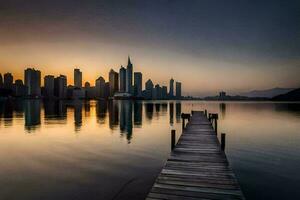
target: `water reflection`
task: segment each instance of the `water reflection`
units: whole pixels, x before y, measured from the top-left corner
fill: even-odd
[[[4,121],[5,126],[12,126],[14,118],[23,117],[24,113],[25,128],[28,132],[32,132],[41,125],[41,113],[44,117],[43,123],[47,125],[63,124],[67,124],[70,119],[69,113],[73,116],[75,132],[80,132],[84,122],[84,118],[89,118],[94,114],[91,112],[95,112],[96,119],[98,124],[106,124],[107,119],[110,130],[120,130],[121,136],[125,136],[130,143],[132,136],[133,128],[142,128],[143,122],[143,107],[145,110],[146,121],[151,122],[154,112],[157,119],[162,115],[166,115],[168,111],[168,105],[170,110],[170,124],[173,125],[174,121],[174,103],[176,110],[176,122],[180,122],[181,108],[181,102],[169,102],[165,101],[157,102],[132,101],[128,100],[118,101],[83,101],[79,100],[73,101],[55,101],[43,100],[45,101],[31,99],[33,100],[21,100],[15,101],[9,100],[0,102],[0,111],[1,121]]]
[[[41,123],[41,101],[39,100],[28,100],[24,102],[25,106],[25,129],[30,132],[38,128]]]
[[[152,120],[153,117],[154,105],[153,103],[146,102],[148,103],[145,103],[146,115],[146,116],[149,121]]]
[[[225,119],[226,108],[226,104],[224,103],[220,103],[219,105],[221,116],[222,114],[222,119]]]
[[[0,191],[0,195],[5,196],[7,190],[12,196],[4,199],[38,199],[33,197],[47,194],[45,199],[87,199],[86,194],[108,197],[102,199],[113,199],[114,193],[113,188],[123,188],[124,182],[135,177],[140,177],[138,181],[133,181],[130,189],[122,191],[130,193],[141,191],[146,194],[154,181],[169,152],[170,129],[181,130],[180,113],[206,109],[210,112],[219,113],[220,118],[219,127],[220,132],[224,131],[228,137],[226,141],[226,153],[233,169],[243,189],[247,199],[289,199],[298,192],[297,187],[297,182],[300,178],[296,170],[300,165],[299,155],[300,151],[299,145],[300,137],[299,133],[300,103],[244,102],[167,101],[68,101],[8,100],[0,102],[0,157],[3,163],[0,167],[0,186],[8,189]],[[30,187],[18,187],[29,182],[37,187],[44,183],[47,176],[47,187],[42,187],[42,190],[34,190]],[[74,198],[66,195],[72,194],[75,190],[80,192]],[[287,190],[282,188],[281,184],[283,176]],[[61,168],[68,169],[68,173],[61,172]],[[25,134],[29,132],[37,134]],[[54,197],[50,194],[59,195]],[[73,189],[78,186],[78,190]]]
[[[105,123],[105,121],[107,110],[107,102],[105,101],[97,101],[96,107],[96,111],[97,121],[98,123],[103,124]]]
[[[169,116],[170,120],[169,121],[172,126],[174,122],[174,104],[175,103],[171,102],[169,104]]]
[[[176,122],[179,123],[180,122],[181,114],[181,102],[176,102]]]

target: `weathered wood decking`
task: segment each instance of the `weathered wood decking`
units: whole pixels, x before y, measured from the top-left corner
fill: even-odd
[[[224,153],[220,148],[220,144],[211,123],[209,121],[205,116],[203,112],[197,111],[192,116],[166,163],[156,180],[146,200],[185,200],[208,199],[244,199],[244,198],[234,174],[228,163],[227,159]]]

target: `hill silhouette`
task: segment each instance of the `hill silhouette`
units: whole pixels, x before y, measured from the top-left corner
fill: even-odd
[[[272,98],[272,100],[277,101],[300,101],[300,88],[296,88],[298,89],[295,89],[289,92],[284,94],[278,95]]]

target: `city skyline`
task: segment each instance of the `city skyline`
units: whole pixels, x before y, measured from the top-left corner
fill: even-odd
[[[68,0],[45,2],[32,0],[24,2],[16,1],[2,2],[2,6],[6,11],[0,13],[0,24],[3,28],[0,32],[0,60],[1,72],[11,71],[18,79],[22,77],[21,69],[25,66],[33,66],[56,76],[58,71],[68,76],[68,84],[73,83],[72,70],[77,67],[86,73],[82,82],[88,81],[92,84],[96,78],[95,74],[103,74],[106,80],[111,66],[119,66],[127,57],[128,52],[133,58],[139,58],[135,63],[138,71],[143,71],[145,80],[152,77],[153,81],[167,86],[170,69],[184,84],[184,95],[192,95],[211,94],[223,90],[232,93],[257,89],[265,89],[277,87],[298,87],[300,83],[298,76],[300,69],[299,23],[298,1],[244,2],[228,1],[224,2],[214,1],[196,1],[192,0],[187,3],[180,1],[128,1],[115,2],[109,1],[88,1],[84,5]]]
[[[58,77],[50,74],[45,75],[42,79],[41,75],[41,71],[37,69],[28,67],[24,71],[24,85],[23,80],[19,79],[14,80],[14,75],[8,72],[4,74],[3,78],[0,72],[0,84],[1,96],[6,97],[38,98],[53,99],[149,99],[183,99],[182,93],[181,82],[176,82],[176,87],[174,90],[174,79],[170,78],[169,93],[167,87],[168,86],[158,84],[154,85],[151,79],[149,79],[143,83],[143,73],[134,70],[134,66],[129,56],[128,55],[127,65],[125,69],[122,64],[119,69],[119,73],[112,68],[109,72],[107,82],[101,74],[95,81],[93,86],[90,82],[85,82],[83,87],[83,72],[78,68],[74,68],[73,73],[73,84],[68,84],[68,76],[61,74]],[[143,90],[143,86],[145,83],[145,90]],[[44,84],[42,84],[42,80],[44,80]],[[148,84],[149,80],[152,84]]]

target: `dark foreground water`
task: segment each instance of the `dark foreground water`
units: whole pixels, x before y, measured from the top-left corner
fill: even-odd
[[[180,113],[206,109],[210,112],[218,112],[220,117],[219,124],[219,132],[226,132],[226,152],[231,165],[247,199],[300,199],[300,104],[292,103],[250,102],[235,102],[173,101],[136,102],[124,101],[105,102],[99,101],[81,102],[42,102],[38,100],[28,100],[24,101],[0,101],[0,200],[38,200],[42,199],[69,200],[80,199],[127,200],[144,199],[170,152],[170,129],[176,129],[178,138],[181,131]]]

